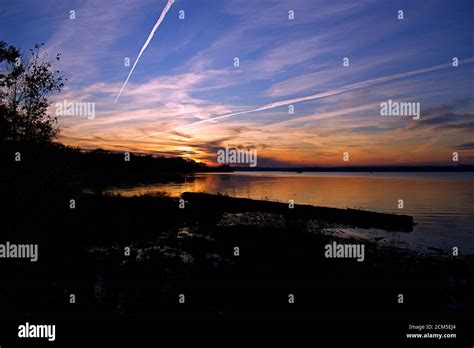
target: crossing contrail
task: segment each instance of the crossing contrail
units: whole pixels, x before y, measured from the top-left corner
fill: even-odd
[[[155,32],[158,28],[164,19],[167,13],[171,7],[175,0],[168,0],[168,1],[160,16],[149,35],[145,43],[139,53],[128,75],[117,96],[114,102],[114,104],[116,103],[130,78],[141,56],[149,44],[153,37]]]
[[[163,131],[157,132],[144,136],[133,139],[131,140],[140,140],[160,134],[166,133],[213,121],[231,117],[275,108],[296,103],[328,97],[361,88],[368,87],[376,84],[430,72],[452,67],[452,64],[448,63],[434,66],[388,76],[368,80],[347,85],[323,92],[303,97],[284,100],[264,105],[255,109],[232,113],[227,114],[191,123],[176,127]],[[474,57],[470,57],[459,61],[459,64],[466,64],[474,62]]]

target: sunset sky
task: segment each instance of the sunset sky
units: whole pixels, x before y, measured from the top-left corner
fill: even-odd
[[[60,142],[75,146],[188,157],[216,165],[216,152],[223,147],[257,149],[259,166],[318,165],[344,165],[343,152],[350,152],[350,165],[429,164],[451,164],[453,151],[459,152],[460,164],[474,164],[474,1],[347,1],[291,0],[268,1],[232,0],[176,0],[148,45],[117,102],[114,101],[131,68],[124,66],[124,58],[129,57],[132,65],[166,4],[167,0],[105,1],[0,1],[0,39],[25,50],[43,41],[47,52],[63,54],[58,69],[69,79],[63,92],[52,99],[51,113],[56,102],[66,101],[95,103],[95,119],[79,116],[58,117],[62,129]],[[420,121],[409,117],[384,117],[380,115],[380,103],[389,101],[419,102],[421,106]],[[199,123],[194,123],[225,115],[260,109],[264,109]],[[452,67],[452,57],[459,57],[459,67]],[[349,57],[349,67],[343,67],[343,57]],[[397,19],[399,9],[404,11],[404,20]],[[234,57],[239,57],[240,66],[234,67]],[[288,112],[289,104],[294,105],[294,115]],[[75,10],[76,19],[70,19],[70,10]],[[185,10],[185,19],[179,19],[180,10]],[[290,10],[294,10],[294,19],[287,18]],[[296,99],[315,95],[307,100]]]

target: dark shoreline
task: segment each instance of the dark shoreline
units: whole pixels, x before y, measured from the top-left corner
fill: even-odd
[[[226,212],[241,211],[243,206],[248,211],[265,211],[282,214],[288,211],[295,217],[306,219],[315,219],[326,222],[365,228],[377,228],[389,231],[412,232],[414,223],[412,216],[383,213],[348,208],[344,209],[296,204],[290,211],[289,204],[276,202],[264,201],[245,198],[238,198],[221,195],[216,195],[204,193],[196,193],[186,192],[182,194],[182,198],[194,205],[204,204],[214,206],[218,209]]]

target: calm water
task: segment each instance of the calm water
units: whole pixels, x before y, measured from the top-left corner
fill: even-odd
[[[331,232],[343,236],[356,236],[370,239],[384,237],[379,243],[387,243],[392,245],[425,251],[429,247],[447,249],[457,246],[461,253],[474,253],[474,178],[474,173],[308,173],[260,172],[240,172],[236,173],[208,173],[189,176],[181,183],[154,184],[129,187],[112,188],[107,191],[126,195],[136,195],[155,192],[166,192],[171,195],[178,196],[183,192],[225,193],[231,196],[286,202],[292,198],[296,203],[343,208],[360,208],[372,211],[413,215],[416,223],[413,233],[400,233],[369,229],[338,229]],[[397,208],[399,198],[404,200],[404,209]]]

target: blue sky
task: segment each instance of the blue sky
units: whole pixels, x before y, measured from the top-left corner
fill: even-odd
[[[69,80],[62,94],[53,98],[53,104],[64,100],[95,103],[96,116],[93,120],[86,117],[60,117],[62,142],[87,148],[101,148],[185,156],[210,163],[215,162],[217,149],[224,147],[251,147],[258,149],[260,165],[340,165],[343,152],[351,153],[351,165],[380,164],[452,164],[452,151],[460,152],[460,163],[474,163],[474,109],[474,1],[328,1],[306,0],[280,1],[206,0],[176,0],[142,56],[116,105],[114,101],[131,68],[123,65],[127,56],[133,62],[166,4],[166,0],[114,1],[20,1],[2,1],[0,7],[0,39],[25,50],[42,41],[48,53],[61,52],[63,57],[58,67]],[[390,100],[421,103],[421,120],[404,117],[384,118],[380,116],[380,103]],[[282,102],[280,106],[214,120],[212,118],[233,113],[258,109],[262,106]],[[300,102],[290,102],[295,99],[318,94],[322,96]],[[452,57],[458,57],[461,62],[458,67],[451,67]],[[295,114],[288,114],[288,104],[295,105]],[[342,66],[343,57],[349,57],[349,67]],[[399,9],[404,12],[404,20],[397,19]],[[239,57],[240,67],[234,67],[234,57]],[[75,11],[76,19],[69,19],[71,9]],[[179,18],[180,10],[185,10],[185,20]],[[287,18],[290,10],[294,10],[294,19]]]

